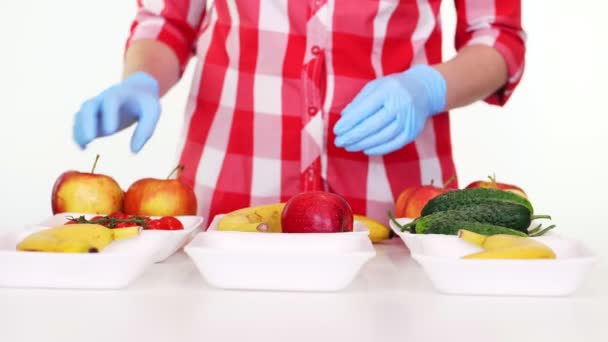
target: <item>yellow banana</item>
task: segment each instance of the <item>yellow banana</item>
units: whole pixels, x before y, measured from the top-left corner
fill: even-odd
[[[93,245],[86,241],[70,239],[61,239],[45,234],[40,234],[36,235],[33,235],[20,242],[17,246],[17,250],[24,251],[54,252],[73,253],[88,253],[97,252],[97,249]]]
[[[458,237],[468,242],[482,247],[487,250],[492,249],[504,247],[511,245],[516,242],[521,240],[523,237],[514,235],[506,234],[498,234],[489,236],[480,234],[467,230],[460,230],[458,233]]]
[[[31,234],[17,244],[17,250],[24,251],[56,252],[77,253],[99,252],[114,240],[116,240],[138,236],[141,231],[141,227],[136,226],[132,227],[111,229],[98,224],[68,224],[42,230]]]
[[[374,243],[380,242],[387,239],[391,238],[393,233],[391,229],[377,220],[361,215],[354,215],[354,220],[362,222],[369,230],[369,234],[370,240]]]
[[[281,216],[285,203],[275,203],[271,204],[261,205],[239,209],[231,212],[223,216],[218,223],[217,230],[222,231],[264,232],[273,232],[277,233],[281,232]]]
[[[556,258],[554,251],[549,247],[538,241],[530,238],[505,234],[499,234],[486,236],[465,230],[458,231],[458,237],[466,241],[482,247],[484,250],[480,252],[466,255],[462,258],[469,259],[552,259]]]
[[[239,209],[231,212],[223,216],[219,221],[217,226],[217,230],[222,231],[265,232],[270,232],[279,233],[282,231],[281,226],[281,216],[285,203],[273,203],[271,204],[261,205]],[[360,215],[354,215],[354,219],[360,221],[368,228],[370,238],[372,242],[379,242],[392,237],[392,231],[387,226],[376,220]]]
[[[555,259],[556,257],[553,251],[549,247],[528,241],[514,244],[510,246],[487,250],[480,252],[467,255],[462,257],[466,259]]]

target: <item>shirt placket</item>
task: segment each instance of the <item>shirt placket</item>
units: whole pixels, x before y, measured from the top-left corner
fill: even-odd
[[[324,23],[327,19],[327,0],[309,0],[310,15],[306,28],[307,46],[302,71],[302,78],[304,94],[304,107],[302,111],[302,118],[303,130],[301,146],[302,157],[301,162],[301,187],[303,191],[321,190],[323,186],[321,174],[321,157],[326,145],[324,132],[326,123],[323,107],[323,101],[325,96],[326,78],[326,67],[325,48],[329,35],[327,27]]]

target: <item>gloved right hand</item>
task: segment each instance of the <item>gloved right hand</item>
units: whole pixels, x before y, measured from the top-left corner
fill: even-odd
[[[83,149],[95,138],[106,136],[119,132],[137,122],[137,126],[133,134],[131,142],[131,150],[135,153],[139,152],[143,146],[153,134],[160,115],[160,103],[158,82],[149,74],[142,72],[137,72],[120,82],[103,91],[98,95],[84,102],[75,117],[73,132],[75,142]]]

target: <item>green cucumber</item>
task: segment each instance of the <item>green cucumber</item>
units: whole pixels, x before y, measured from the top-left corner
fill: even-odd
[[[452,190],[439,195],[428,201],[421,211],[421,216],[426,216],[438,212],[465,207],[473,206],[484,203],[491,202],[496,202],[518,204],[524,206],[529,210],[531,215],[534,213],[533,206],[529,200],[519,195],[512,192],[497,189],[485,188],[472,188],[466,189]]]
[[[527,234],[521,231],[500,226],[485,223],[465,221],[456,221],[448,218],[431,215],[424,220],[422,224],[424,230],[423,234],[431,234],[456,235],[460,229],[468,230],[479,234],[486,235],[506,234],[520,236],[528,236]],[[412,234],[416,234],[416,231],[411,223],[403,225],[399,223],[389,210],[388,215],[390,219],[402,232],[406,230]],[[553,227],[549,227],[547,231]]]
[[[441,219],[436,220],[432,220],[423,234],[434,234],[453,235],[457,235],[458,231],[462,229],[471,231],[480,234],[490,236],[490,235],[503,234],[513,235],[525,237],[529,235],[521,231],[500,226],[484,223],[477,222],[457,221]]]
[[[424,233],[427,228],[427,222],[442,220],[460,222],[475,222],[482,223],[514,229],[527,233],[527,229],[531,224],[533,217],[527,207],[519,204],[507,202],[488,202],[467,207],[462,207],[443,211],[439,211],[429,215],[420,217],[407,225],[410,226],[415,226],[416,233]]]

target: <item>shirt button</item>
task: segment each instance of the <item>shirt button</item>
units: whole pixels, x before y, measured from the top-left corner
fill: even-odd
[[[314,115],[317,111],[317,108],[313,106],[309,106],[311,107],[308,107],[308,112],[310,115]]]
[[[315,55],[318,55],[319,54],[321,50],[319,46],[316,45],[311,48],[311,52]]]

